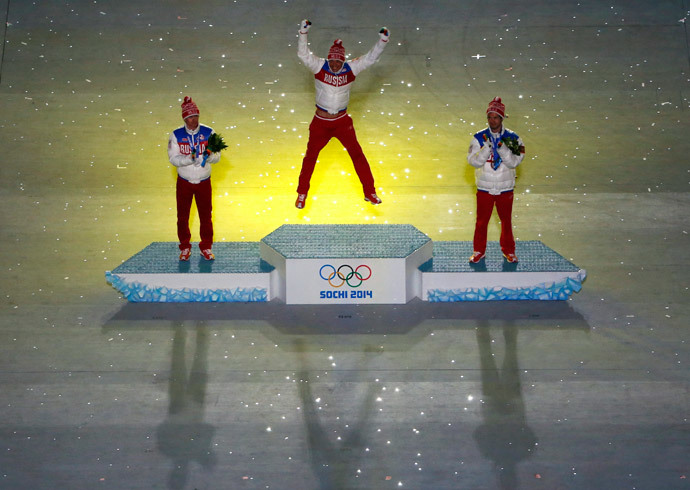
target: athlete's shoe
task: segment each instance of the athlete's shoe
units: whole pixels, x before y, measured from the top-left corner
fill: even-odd
[[[484,259],[486,253],[475,251],[469,259],[469,263],[477,263]]]
[[[518,260],[517,256],[513,253],[503,253],[503,255],[506,261],[510,263],[516,263],[519,261]]]
[[[211,249],[204,249],[202,250],[201,251],[201,255],[207,260],[214,260],[215,258],[214,254],[213,254]]]
[[[180,254],[179,256],[179,260],[182,261],[188,261],[190,258],[191,252],[191,248],[184,248],[186,249],[182,249]]]
[[[382,200],[378,197],[376,193],[368,193],[364,195],[364,200],[374,205],[381,204]]]
[[[305,205],[306,197],[307,199],[307,194],[298,194],[297,200],[296,200],[295,204],[296,208],[301,209],[303,209]]]

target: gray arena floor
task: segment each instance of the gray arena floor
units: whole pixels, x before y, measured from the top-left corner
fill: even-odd
[[[0,14],[6,19],[0,74],[1,216],[0,419],[0,488],[15,489],[690,489],[689,260],[690,156],[688,0],[631,1],[338,1],[268,0],[107,2],[102,0],[34,1],[0,0]],[[588,272],[582,290],[563,302],[510,301],[435,305],[416,300],[400,306],[287,306],[283,304],[131,304],[106,282],[104,274],[154,241],[175,241],[174,172],[165,155],[168,134],[181,124],[180,101],[190,94],[201,108],[201,122],[210,125],[231,144],[213,173],[216,241],[257,241],[284,223],[410,223],[436,241],[472,239],[475,198],[473,176],[465,157],[472,134],[485,126],[485,106],[500,95],[510,116],[504,124],[522,136],[528,153],[518,172],[513,222],[518,240],[539,240]],[[296,182],[314,108],[313,80],[296,56],[296,31],[301,18],[312,19],[311,50],[323,57],[335,37],[342,38],[350,58],[366,53],[385,24],[393,33],[379,63],[357,77],[349,107],[384,204],[374,207],[364,202],[350,162],[339,143],[333,141],[321,155],[305,210],[294,209]],[[488,238],[499,239],[495,215]]]

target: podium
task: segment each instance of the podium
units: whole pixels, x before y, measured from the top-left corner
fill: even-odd
[[[472,253],[472,241],[449,241],[435,242],[412,225],[367,225],[345,224],[341,225],[283,225],[258,242],[219,242],[213,248],[216,260],[210,262],[197,255],[187,262],[179,261],[177,244],[173,242],[154,242],[110,272],[106,270],[106,280],[130,302],[262,302],[274,300],[290,304],[330,305],[335,304],[404,304],[416,297],[429,302],[491,301],[500,300],[565,300],[580,290],[587,273],[539,241],[517,241],[516,252],[521,261],[511,264],[504,260],[498,242],[489,242],[485,259],[478,264],[469,264],[467,259]]]

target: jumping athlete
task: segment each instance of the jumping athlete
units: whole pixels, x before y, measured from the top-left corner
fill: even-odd
[[[347,150],[352,160],[357,174],[363,187],[365,200],[375,205],[382,202],[375,192],[374,179],[368,162],[356,137],[352,119],[347,113],[347,109],[352,83],[360,72],[374,64],[379,58],[389,39],[390,32],[384,26],[379,32],[380,38],[370,51],[363,56],[349,62],[345,62],[345,50],[340,39],[336,39],[329,50],[327,59],[317,57],[308,50],[307,42],[308,38],[307,34],[311,25],[311,21],[303,20],[299,29],[298,58],[314,73],[316,94],[316,111],[309,128],[309,139],[305,156],[303,160],[297,190],[298,196],[295,204],[298,209],[304,208],[312,176],[319,153],[333,137],[337,138]]]

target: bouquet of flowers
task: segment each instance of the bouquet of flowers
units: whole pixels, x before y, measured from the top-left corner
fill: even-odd
[[[209,137],[202,164],[204,167],[208,157],[212,153],[220,152],[228,147],[228,146],[224,141],[221,135],[217,133],[212,133]]]
[[[501,142],[515,155],[519,155],[520,153],[520,146],[517,138],[513,138],[506,136],[501,137]]]

